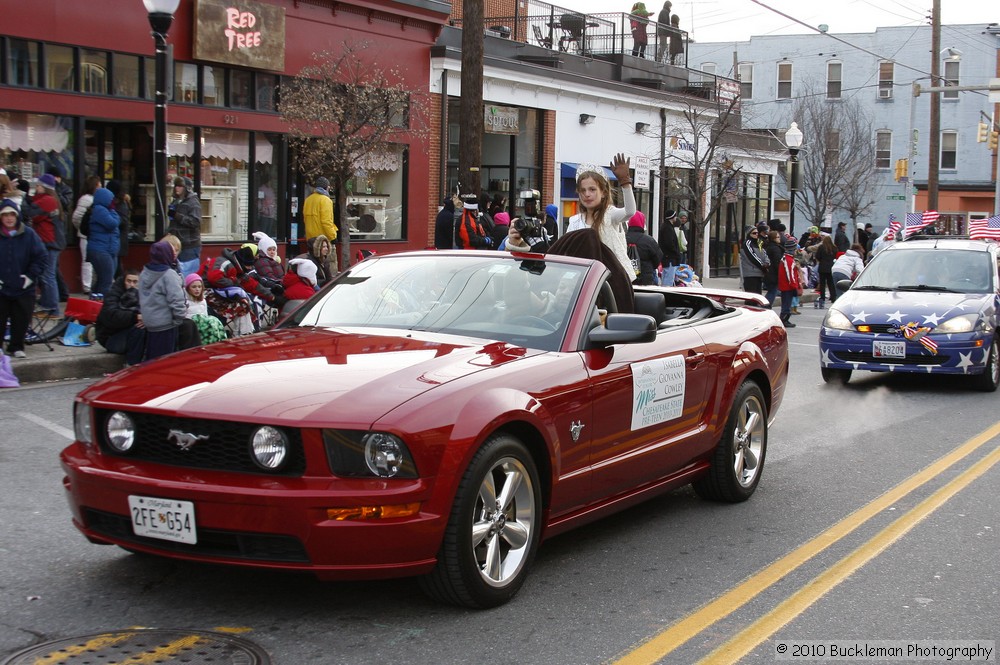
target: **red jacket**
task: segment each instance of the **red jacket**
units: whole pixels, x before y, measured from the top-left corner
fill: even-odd
[[[39,191],[32,199],[27,212],[31,226],[42,241],[47,247],[58,243],[55,225],[60,216],[60,209],[59,204],[55,197],[46,191]]]
[[[778,285],[779,291],[796,291],[800,286],[801,282],[800,277],[801,273],[798,264],[793,255],[785,253],[780,262],[778,273]]]
[[[316,293],[312,285],[307,282],[298,275],[290,271],[285,273],[282,282],[284,289],[284,296],[289,300],[304,300],[309,298]]]

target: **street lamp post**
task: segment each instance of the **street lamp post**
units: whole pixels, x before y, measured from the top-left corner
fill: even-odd
[[[166,37],[180,0],[142,0],[147,11],[155,46],[155,64],[154,165],[155,219],[155,234],[158,238],[164,233],[166,212],[164,197],[166,189],[167,157],[166,118],[167,94],[166,90],[168,58]]]
[[[798,160],[797,156],[803,140],[803,133],[798,127],[796,122],[792,122],[784,137],[790,156],[790,171],[788,180],[789,184],[790,203],[789,210],[789,233],[794,236],[795,191],[800,187],[800,180],[798,172]]]

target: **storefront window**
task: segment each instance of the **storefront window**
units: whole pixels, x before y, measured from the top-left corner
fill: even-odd
[[[203,103],[207,106],[224,106],[226,102],[225,93],[225,69],[220,67],[204,65],[202,69],[204,84]]]
[[[80,92],[104,95],[108,94],[108,53],[104,51],[98,51],[86,49],[80,49]]]
[[[38,86],[39,52],[39,43],[16,39],[9,39],[10,52],[7,76],[7,82],[13,85],[34,87]]]
[[[193,104],[198,102],[197,90],[198,84],[197,65],[189,63],[175,63],[174,70],[174,94],[173,101],[179,103],[189,103]],[[148,90],[146,98],[152,98],[153,92]]]
[[[201,134],[201,184],[200,191],[203,218],[202,237],[206,240],[240,240],[248,238],[249,214],[249,132],[203,128]]]
[[[46,74],[45,85],[48,89],[72,91],[76,90],[75,73],[73,62],[73,51],[72,47],[46,44],[45,49]]]
[[[270,74],[257,73],[257,109],[261,111],[274,111],[276,108],[276,98],[278,82],[278,76]]]
[[[277,195],[278,174],[274,156],[279,153],[280,136],[257,133],[255,137],[255,180],[257,188],[256,199],[256,219],[251,231],[262,231],[272,238],[279,240],[277,225],[279,201]]]
[[[72,174],[74,166],[72,144],[72,119],[68,117],[10,112],[0,112],[0,164],[15,168],[23,179],[30,181],[41,175],[50,167],[58,167],[63,174]]]
[[[399,240],[403,238],[403,188],[407,155],[403,147],[396,147],[367,157],[359,163],[354,178],[347,182],[346,220],[352,239],[365,240]]]
[[[252,108],[252,72],[241,70],[230,70],[229,107],[248,109]]]
[[[139,79],[140,67],[140,60],[138,56],[119,54],[113,54],[113,81],[114,89],[113,94],[117,96],[136,98],[140,97]]]

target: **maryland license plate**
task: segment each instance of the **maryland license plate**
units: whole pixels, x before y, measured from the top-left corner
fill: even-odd
[[[874,340],[873,343],[873,357],[878,358],[905,358],[906,342],[901,340],[895,341]]]
[[[194,503],[169,499],[129,495],[128,500],[133,530],[136,535],[189,544],[197,544],[197,537],[194,510]]]

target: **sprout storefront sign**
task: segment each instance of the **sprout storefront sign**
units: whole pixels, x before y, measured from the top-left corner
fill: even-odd
[[[271,71],[284,71],[285,32],[285,8],[239,0],[196,0],[195,7],[193,55],[196,59]]]
[[[512,107],[506,107],[491,105],[484,106],[484,128],[486,133],[517,135],[519,132],[519,109]]]

